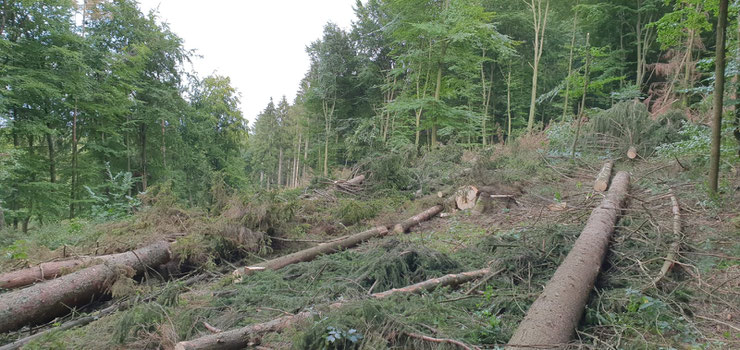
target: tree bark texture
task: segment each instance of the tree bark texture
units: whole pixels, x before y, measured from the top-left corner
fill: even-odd
[[[441,205],[437,205],[428,209],[423,212],[416,215],[394,226],[393,233],[399,234],[403,233],[407,231],[412,227],[430,219],[441,212],[445,208]]]
[[[714,194],[718,192],[719,165],[720,161],[721,130],[725,79],[724,75],[725,69],[725,35],[727,23],[728,0],[720,0],[720,7],[719,12],[716,38],[715,69],[715,81],[713,102],[712,135],[710,158],[710,167],[709,182],[710,192]]]
[[[627,172],[618,172],[605,199],[592,212],[582,232],[572,249],[546,286],[542,293],[529,309],[525,317],[509,341],[507,349],[530,349],[537,346],[551,348],[555,348],[569,342],[583,313],[589,294],[592,289],[606,254],[609,242],[620,212],[628,195],[630,176]]]
[[[111,286],[125,270],[138,274],[167,262],[171,259],[170,243],[163,241],[137,250],[114,263],[106,263],[92,266],[56,279],[37,284],[27,288],[6,293],[0,299],[0,333],[15,330],[27,325],[46,322],[70,312],[70,308],[83,306],[98,297],[108,293]]]
[[[83,257],[75,259],[42,263],[36,266],[5,273],[0,275],[0,288],[5,289],[12,289],[26,286],[34,283],[56,278],[73,272],[81,267],[90,266],[107,262],[114,265],[127,264],[125,263],[141,253],[129,251],[121,253],[107,255]],[[150,246],[153,250],[160,249],[168,249],[168,247],[164,247],[159,242]],[[148,249],[146,247],[141,249]]]

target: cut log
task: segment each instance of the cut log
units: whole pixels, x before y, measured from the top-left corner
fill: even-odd
[[[48,262],[40,264],[36,266],[10,272],[0,275],[0,288],[7,289],[13,289],[29,285],[34,283],[56,278],[73,272],[83,267],[90,266],[106,262],[113,264],[123,264],[131,257],[135,257],[134,253],[129,252],[98,256],[87,256],[69,260]]]
[[[268,269],[273,270],[277,270],[291,264],[313,260],[315,258],[320,255],[333,253],[337,251],[353,247],[372,238],[386,235],[389,231],[385,226],[380,226],[339,240],[326,243],[258,264],[237,269],[232,273],[235,278],[235,282],[240,282],[244,276],[247,276],[256,271]],[[395,226],[394,233],[403,233],[411,227],[429,219],[438,213],[442,211],[442,206],[438,205],[410,218]]]
[[[630,159],[634,159],[638,156],[636,147],[635,146],[631,146],[628,150],[627,153],[627,157]]]
[[[114,303],[114,304],[83,317],[67,321],[63,323],[33,334],[2,346],[0,346],[0,350],[13,350],[20,349],[25,345],[35,339],[54,333],[62,332],[71,329],[84,326],[106,316],[118,311],[128,309],[129,307],[154,300],[160,294],[154,294],[142,299],[136,298],[123,302]],[[192,285],[203,280],[206,275],[199,275],[190,278],[180,283],[183,287]]]
[[[365,179],[365,175],[359,175],[349,180],[338,180],[333,182],[334,190],[345,193],[350,194],[354,194],[358,192],[362,189],[361,185]]]
[[[462,188],[457,191],[455,198],[456,206],[461,210],[471,209],[475,206],[479,191],[475,186],[470,186],[470,185]]]
[[[232,273],[236,278],[235,282],[239,282],[243,276],[250,275],[256,271],[268,269],[271,270],[278,270],[288,265],[312,260],[320,255],[333,253],[340,250],[353,247],[369,239],[387,234],[388,230],[386,227],[380,226],[369,230],[349,236],[343,239],[323,244],[264,262],[258,264],[237,269]]]
[[[613,165],[613,161],[607,161],[603,166],[601,170],[597,176],[593,187],[595,191],[600,192],[606,191],[608,187],[611,176]]]
[[[70,312],[71,308],[85,305],[95,298],[108,293],[111,286],[124,272],[119,266],[124,266],[123,270],[137,274],[156,267],[167,262],[171,259],[170,242],[162,241],[133,251],[132,254],[126,254],[114,264],[110,262],[89,267],[67,275],[22,289],[3,294],[0,300],[0,333],[18,329],[26,325],[46,322]]]
[[[428,209],[423,212],[416,215],[394,226],[393,232],[397,234],[401,234],[408,231],[410,228],[430,219],[439,213],[443,210],[443,205],[437,205]]]
[[[670,247],[664,262],[658,275],[653,279],[652,284],[655,286],[667,275],[675,264],[675,260],[680,248],[680,243],[682,235],[681,222],[681,217],[679,203],[672,190],[669,192],[672,205],[673,221],[673,231],[675,240]]]
[[[248,347],[254,338],[269,332],[279,332],[304,320],[309,320],[315,313],[311,311],[305,311],[297,314],[284,316],[264,323],[256,324],[236,329],[208,335],[194,340],[179,342],[174,349],[181,350],[240,349]],[[402,288],[394,289],[384,292],[371,294],[371,297],[381,299],[397,293],[417,293],[428,290],[432,290],[438,287],[457,285],[482,277],[489,273],[490,268],[456,274],[452,274],[422,282]],[[329,310],[336,310],[350,303],[352,301],[341,301],[328,305]]]
[[[348,184],[353,185],[359,185],[363,183],[365,179],[365,176],[363,175],[359,175],[345,182]]]
[[[628,193],[630,177],[625,171],[617,173],[605,198],[592,212],[582,232],[564,261],[558,268],[542,293],[530,308],[507,345],[507,349],[557,348],[570,341],[585,308],[586,303],[607,252],[609,241]]]

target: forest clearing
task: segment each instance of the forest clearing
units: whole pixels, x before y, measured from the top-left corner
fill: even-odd
[[[305,47],[310,66],[293,101],[270,102],[251,124],[240,108],[240,94],[228,77],[214,74],[202,78],[185,66],[194,55],[155,10],[144,14],[136,0],[4,0],[0,12],[0,349],[698,349],[740,349],[740,182],[740,5],[726,0],[607,1],[357,0],[350,30],[328,23],[321,38]]]

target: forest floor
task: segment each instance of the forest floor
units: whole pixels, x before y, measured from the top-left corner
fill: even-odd
[[[447,176],[415,197],[396,191],[365,191],[357,195],[307,191],[309,199],[296,190],[275,195],[282,211],[291,211],[289,223],[265,230],[276,239],[259,240],[241,230],[238,239],[262,246],[240,252],[241,261],[206,252],[202,246],[219,249],[201,237],[222,227],[224,221],[195,210],[182,210],[163,204],[119,222],[100,224],[73,221],[62,224],[53,234],[40,230],[23,243],[7,244],[1,270],[77,254],[99,254],[125,250],[162,237],[178,236],[179,252],[193,271],[165,282],[154,275],[117,290],[112,300],[95,303],[51,324],[0,336],[5,343],[115,303],[128,303],[128,307],[78,328],[50,333],[28,344],[25,349],[172,348],[179,341],[311,310],[316,316],[281,333],[270,333],[249,340],[261,349],[376,349],[385,348],[412,349],[459,348],[455,345],[420,339],[409,334],[422,334],[435,339],[453,339],[476,348],[502,348],[572,246],[593,209],[604,196],[592,190],[592,183],[604,160],[585,156],[576,161],[548,154],[536,143],[494,148],[492,152],[465,155],[455,161],[448,174],[470,168],[463,176]],[[740,349],[740,194],[737,175],[724,181],[729,192],[720,199],[706,199],[702,169],[687,168],[676,160],[653,159],[619,160],[614,168],[632,173],[629,203],[617,225],[604,264],[570,349]],[[258,272],[235,284],[230,272],[236,267],[282,255],[370,227],[398,222],[439,202],[435,191],[469,184],[522,192],[512,200],[496,201],[482,214],[445,209],[445,215],[417,225],[409,233],[372,240],[357,247],[273,271]],[[487,267],[495,272],[484,278],[455,288],[446,287],[419,294],[403,294],[380,300],[367,296],[440,276]],[[673,270],[655,285],[654,281],[674,240],[681,243]],[[676,195],[681,209],[683,237],[674,237],[669,189]],[[256,221],[264,223],[282,219],[281,210],[264,209]],[[350,301],[345,307],[330,310],[325,306],[337,301]]]

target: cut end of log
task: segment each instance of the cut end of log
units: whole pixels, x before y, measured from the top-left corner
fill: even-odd
[[[403,234],[405,231],[405,229],[402,224],[396,224],[393,229],[393,233],[398,234]]]
[[[635,146],[631,146],[628,150],[627,153],[627,157],[630,159],[634,159],[638,156],[637,151]]]
[[[455,200],[457,207],[461,210],[471,209],[475,207],[479,193],[479,190],[475,186],[469,185],[462,188],[457,192]]]
[[[266,267],[256,266],[248,266],[240,268],[239,268],[235,270],[231,273],[234,278],[233,283],[238,283],[242,282],[244,277],[253,274],[253,273],[258,271],[262,271],[266,269]]]
[[[611,176],[613,165],[613,161],[609,161],[604,164],[595,181],[593,187],[595,191],[600,192],[606,191],[608,189],[609,181]]]

